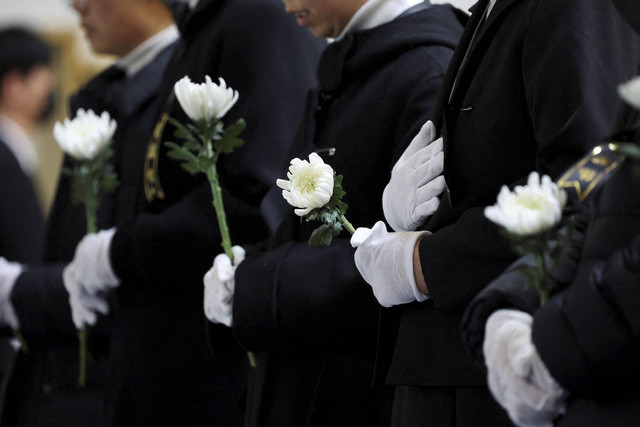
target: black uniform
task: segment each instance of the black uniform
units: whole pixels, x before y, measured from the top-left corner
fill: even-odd
[[[70,177],[62,174],[47,224],[44,264],[33,265],[19,276],[11,297],[29,348],[28,355],[21,354],[9,389],[4,421],[8,425],[32,426],[53,425],[78,426],[95,426],[104,425],[106,418],[104,406],[103,389],[107,380],[106,363],[108,340],[106,326],[102,318],[90,331],[90,350],[94,360],[88,364],[88,384],[85,390],[78,389],[78,336],[72,321],[68,294],[63,284],[62,273],[64,266],[72,260],[77,244],[87,231],[84,206],[71,204]],[[103,198],[98,215],[98,228],[105,229],[115,226],[114,198],[129,200],[130,188],[141,187],[141,176],[129,176],[122,168],[122,159],[130,157],[136,150],[144,153],[145,144],[141,142],[153,125],[157,106],[156,93],[163,73],[173,50],[174,44],[158,54],[154,60],[130,78],[125,80],[124,72],[112,66],[94,78],[71,99],[70,111],[75,112],[79,108],[92,109],[98,114],[106,110],[119,123],[114,138],[114,163],[121,182],[115,194]],[[64,160],[64,166],[71,167],[73,160],[67,156]],[[142,162],[142,154],[137,157]]]
[[[372,387],[379,309],[368,285],[363,281],[353,261],[353,251],[346,230],[327,247],[308,247],[310,233],[319,223],[301,224],[275,185],[262,206],[268,221],[275,228],[282,221],[269,251],[247,258],[236,270],[234,304],[234,335],[243,346],[258,353],[258,367],[251,371],[245,426],[372,426],[389,424],[391,389],[380,383]],[[446,68],[462,30],[466,15],[448,6],[420,5],[392,21],[371,29],[350,33],[325,48],[318,69],[318,87],[308,94],[305,113],[295,146],[308,148],[291,156],[306,158],[310,151],[318,151],[343,179],[346,195],[343,199],[349,206],[347,217],[354,226],[369,226],[383,216],[381,196],[395,162],[432,113],[434,102]],[[285,178],[286,169],[281,169],[280,177]]]
[[[566,413],[555,422],[561,426],[604,425],[637,425],[640,420],[640,394],[637,389],[640,342],[637,327],[638,321],[640,253],[640,194],[638,187],[640,176],[637,172],[638,160],[629,158],[605,180],[600,181],[598,173],[598,185],[591,187],[595,180],[585,174],[580,186],[587,197],[584,202],[571,206],[566,211],[575,210],[574,250],[553,270],[551,275],[557,288],[547,303],[539,308],[536,291],[525,288],[527,279],[512,266],[482,291],[470,304],[463,319],[463,337],[472,355],[481,363],[485,321],[496,309],[511,308],[528,312],[534,315],[532,339],[541,358],[550,373],[569,394]],[[601,172],[620,160],[607,154],[614,162],[602,163],[602,155],[597,156],[599,167],[591,160],[583,166]],[[640,116],[637,111],[629,109],[622,123],[637,126]],[[637,128],[624,127],[626,136],[639,143]]]
[[[483,207],[493,204],[502,185],[523,182],[532,170],[555,177],[591,147],[594,135],[604,136],[608,132],[617,101],[615,87],[635,74],[639,51],[638,39],[611,5],[597,0],[573,0],[561,2],[550,0],[499,0],[470,43],[486,1],[482,0],[474,11],[447,73],[435,118],[444,137],[445,173],[448,190],[437,211],[425,227],[434,233],[420,242],[420,259],[430,298],[427,302],[402,305],[402,316],[388,379],[389,383],[401,386],[394,416],[397,425],[465,425],[469,423],[500,424],[492,400],[485,388],[485,378],[465,352],[459,335],[459,324],[462,311],[471,298],[514,260],[509,243],[498,234],[497,227],[484,218]]]
[[[44,218],[31,178],[25,174],[15,156],[0,137],[0,255],[8,260],[23,263],[31,263],[38,262],[41,258],[44,239]]]
[[[112,385],[108,398],[112,425],[235,425],[240,415],[239,397],[245,383],[245,363],[223,363],[213,358],[207,346],[203,305],[203,277],[216,254],[221,253],[220,238],[209,185],[203,174],[191,175],[182,169],[180,163],[167,157],[163,141],[177,141],[173,136],[173,127],[164,120],[168,115],[186,124],[188,120],[173,96],[174,83],[187,74],[193,82],[203,82],[206,74],[216,81],[220,76],[231,87],[239,92],[239,100],[223,120],[228,125],[240,118],[246,119],[247,127],[241,135],[246,143],[232,153],[221,156],[218,166],[232,242],[240,245],[264,238],[267,229],[260,220],[258,207],[264,193],[274,182],[282,166],[301,113],[299,107],[311,82],[322,44],[294,24],[278,0],[201,0],[192,13],[179,22],[183,39],[164,77],[160,97],[164,102],[158,122],[147,148],[144,164],[139,159],[123,158],[123,173],[144,177],[143,190],[136,193],[141,201],[132,221],[116,222],[118,228],[111,245],[111,258],[114,269],[122,282],[116,291],[112,315],[111,342]],[[118,201],[116,213],[132,208]]]

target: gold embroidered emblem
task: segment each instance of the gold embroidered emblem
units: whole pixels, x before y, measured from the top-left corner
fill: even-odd
[[[580,202],[584,201],[589,195],[602,181],[607,179],[612,172],[620,166],[620,165],[625,158],[614,152],[609,144],[603,144],[595,148],[587,155],[563,174],[558,180],[558,186],[575,193],[576,198]]]
[[[161,139],[164,129],[169,118],[168,114],[164,113],[156,125],[153,132],[152,137],[148,144],[145,160],[144,171],[144,189],[147,202],[151,203],[155,198],[164,199],[165,195],[160,182],[159,173],[159,160]]]

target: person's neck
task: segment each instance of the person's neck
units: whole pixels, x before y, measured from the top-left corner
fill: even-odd
[[[0,114],[8,118],[14,122],[27,134],[31,134],[35,126],[35,120],[32,119],[25,114],[22,114],[18,111],[16,109],[8,108],[5,106],[0,106]]]

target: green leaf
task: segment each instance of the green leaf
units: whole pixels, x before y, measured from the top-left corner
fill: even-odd
[[[188,161],[192,162],[197,161],[197,157],[193,153],[187,149],[180,146],[172,142],[165,142],[164,145],[170,148],[167,153],[167,157],[177,160]]]
[[[309,239],[309,246],[313,247],[322,246],[329,246],[332,241],[333,235],[331,225],[324,224],[319,227],[313,231]]]
[[[245,129],[246,125],[245,121],[243,119],[239,119],[236,123],[228,127],[220,137],[220,139],[214,142],[214,149],[219,153],[230,153],[236,148],[244,144],[244,141],[237,136]]]
[[[181,166],[183,169],[192,174],[194,174],[202,172],[202,171],[199,165],[189,162],[187,163],[182,163]]]
[[[176,128],[173,134],[176,138],[183,139],[181,140],[195,141],[196,139],[192,131],[177,120],[173,118],[169,118],[168,121]]]

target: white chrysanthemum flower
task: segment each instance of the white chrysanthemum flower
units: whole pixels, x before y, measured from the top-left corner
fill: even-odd
[[[549,229],[560,222],[562,215],[562,211],[566,203],[566,193],[561,189],[546,175],[540,179],[538,172],[532,172],[528,178],[527,186],[516,186],[513,192],[509,191],[508,187],[503,186],[499,194],[495,205],[485,208],[484,214],[491,221],[503,227],[508,231],[514,234],[525,236],[537,234]]]
[[[64,123],[56,122],[54,126],[53,133],[54,137],[63,151],[64,152],[77,160],[92,160],[106,148],[110,143],[117,126],[116,121],[111,119],[109,113],[105,111],[99,117],[91,110],[78,109],[76,116],[73,120],[65,119]]]
[[[174,85],[174,90],[177,98],[181,106],[190,119],[195,122],[204,121],[209,121],[222,118],[237,101],[239,96],[238,92],[227,86],[223,79],[219,78],[219,85],[212,82],[211,78],[207,75],[205,78],[205,83],[198,84],[192,83],[189,77],[185,76]]]
[[[618,86],[618,92],[622,99],[634,107],[640,110],[640,75]]]
[[[309,156],[309,161],[294,158],[290,163],[289,171],[287,175],[288,180],[278,179],[275,184],[283,190],[282,194],[286,201],[295,208],[294,212],[301,217],[307,214],[313,209],[322,207],[329,202],[333,194],[334,182],[334,172],[330,165],[325,164],[319,155],[312,152]]]

